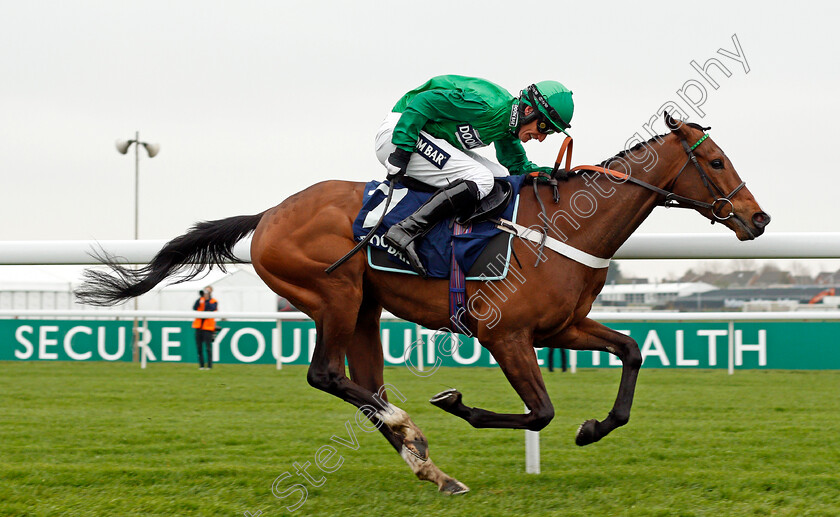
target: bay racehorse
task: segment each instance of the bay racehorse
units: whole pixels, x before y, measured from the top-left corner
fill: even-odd
[[[328,275],[324,270],[355,246],[352,224],[362,204],[364,183],[327,181],[309,187],[263,213],[198,223],[189,232],[167,243],[148,266],[135,270],[118,264],[114,257],[104,257],[110,270],[87,270],[87,281],[76,292],[81,302],[110,305],[141,295],[168,277],[192,279],[205,267],[231,262],[233,245],[253,231],[251,254],[253,266],[268,286],[314,320],[318,339],[307,375],[308,383],[363,410],[420,479],[434,482],[442,493],[466,493],[467,486],[442,472],[430,459],[427,439],[405,411],[388,402],[379,322],[382,309],[430,329],[450,329],[448,281],[374,270],[367,265],[364,254],[358,254]],[[480,428],[543,429],[555,414],[536,360],[535,347],[604,351],[616,355],[623,364],[615,405],[603,420],[586,420],[575,435],[578,446],[593,443],[628,421],[642,356],[635,340],[586,317],[606,280],[607,268],[594,269],[548,250],[534,262],[535,245],[514,238],[514,254],[523,259],[516,270],[524,280],[517,290],[485,289],[481,297],[475,297],[483,282],[467,282],[468,312],[464,320],[469,332],[490,352],[530,412],[523,414],[503,414],[465,405],[459,392],[450,389],[434,397],[430,402]],[[770,221],[737,174],[729,159],[698,125],[678,122],[666,114],[665,120],[670,132],[633,147],[594,167],[584,167],[559,184],[556,198],[551,188],[522,189],[518,224],[539,229],[588,254],[609,259],[659,204],[690,207],[712,221],[724,224],[742,241],[757,238]],[[492,319],[483,316],[503,306]]]

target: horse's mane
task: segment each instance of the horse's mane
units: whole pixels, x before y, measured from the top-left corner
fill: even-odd
[[[654,141],[659,142],[669,134],[661,134],[653,137],[647,141],[638,143],[632,147],[621,151],[614,156],[600,163],[599,166],[603,167],[607,167],[614,161],[623,158],[627,153],[636,151]],[[703,131],[711,130],[711,127],[704,127],[698,124],[691,122],[686,123],[689,127]]]

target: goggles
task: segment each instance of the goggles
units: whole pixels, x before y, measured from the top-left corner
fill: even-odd
[[[548,135],[554,134],[556,132],[552,126],[543,118],[539,118],[536,126],[539,133],[543,134]]]
[[[538,130],[542,133],[549,134],[556,132],[552,125],[565,129],[571,127],[545,99],[534,84],[527,86],[527,91],[528,99],[536,111],[541,112],[537,108],[538,104],[542,109],[542,113],[547,113],[549,121],[545,117],[541,117],[537,125]]]

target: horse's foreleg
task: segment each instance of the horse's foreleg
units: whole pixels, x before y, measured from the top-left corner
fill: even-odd
[[[397,451],[419,479],[435,483],[443,494],[458,494],[470,491],[466,485],[447,475],[436,466],[429,457],[428,441],[418,426],[413,422],[405,411],[388,402],[388,393],[393,398],[404,402],[405,398],[396,386],[384,384],[383,375],[384,361],[379,330],[379,317],[382,307],[363,303],[360,311],[355,334],[348,345],[346,351],[350,375],[353,382],[375,394],[380,412],[366,415]]]
[[[580,426],[576,436],[576,444],[581,446],[596,442],[618,427],[625,425],[629,420],[638,373],[642,363],[642,358],[637,342],[630,337],[615,331],[591,319],[586,320],[539,344],[553,348],[564,348],[578,350],[591,350],[608,352],[617,356],[622,362],[622,371],[619,389],[613,408],[602,422],[591,418]]]
[[[464,405],[461,393],[453,389],[442,392],[431,399],[431,403],[450,413],[462,418],[476,428],[501,428],[526,429],[537,431],[545,427],[553,419],[554,409],[546,390],[531,341],[523,336],[517,336],[488,343],[487,347],[491,352],[510,383],[530,411],[526,414],[503,414]]]

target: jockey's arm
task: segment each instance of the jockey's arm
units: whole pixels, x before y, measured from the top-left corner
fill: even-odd
[[[524,148],[519,140],[513,137],[498,140],[494,143],[496,150],[496,157],[500,164],[507,168],[511,175],[520,175],[538,171],[549,173],[552,171],[552,167],[541,167],[529,161],[525,152]]]
[[[428,121],[447,120],[458,120],[468,123],[487,110],[488,106],[482,99],[473,93],[457,90],[429,90],[416,95],[405,108],[393,132],[392,143],[398,147],[410,152],[414,151],[420,132]]]

